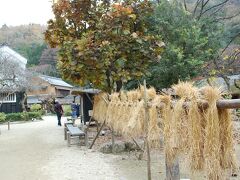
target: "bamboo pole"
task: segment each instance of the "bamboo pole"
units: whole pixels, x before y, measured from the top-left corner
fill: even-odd
[[[105,124],[105,121],[104,121],[96,135],[90,147],[88,148],[91,149],[92,148],[94,144],[100,133]]]
[[[132,139],[135,144],[136,144],[137,148],[139,148],[140,151],[144,152],[144,151],[133,137]]]
[[[223,100],[218,100],[216,103],[217,108],[222,109],[235,109],[240,108],[240,99],[221,99]],[[208,107],[209,106],[207,101],[199,101],[198,103],[198,107],[201,109],[207,109]],[[182,106],[185,106],[187,109],[190,105],[191,107],[191,103],[187,103],[187,102]]]
[[[97,139],[102,129],[104,127],[105,123],[106,120],[103,122],[103,124],[101,125],[100,129],[98,129],[98,125],[97,125],[97,133],[90,147],[88,148],[91,149],[93,146],[97,138]],[[109,102],[102,96],[103,99],[107,105]],[[98,124],[98,123],[97,123]]]
[[[146,80],[144,80],[144,96],[145,112],[145,140],[147,155],[147,166],[148,180],[151,180],[151,163],[150,150],[148,140],[148,130],[149,118],[149,114],[148,99],[146,89]]]
[[[240,108],[240,99],[221,99],[223,100],[218,100],[216,103],[217,108],[222,109],[236,109]],[[202,100],[198,102],[198,107],[201,109],[207,109],[208,107],[209,106],[207,101]],[[189,108],[190,105],[191,107],[191,102],[184,102],[183,105],[184,108]],[[165,106],[164,103],[160,103],[158,106],[159,108],[160,106],[160,108]],[[175,103],[176,102],[171,103],[174,105]],[[151,106],[151,104],[148,105]]]

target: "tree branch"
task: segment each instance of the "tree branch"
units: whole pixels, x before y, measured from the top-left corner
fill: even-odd
[[[218,59],[226,50],[235,39],[239,36],[240,36],[240,32],[239,32],[234,36],[232,38],[227,45],[222,51],[220,55],[219,54]]]
[[[226,0],[224,1],[209,8],[202,12],[202,15],[213,9],[223,5],[227,3],[229,0]]]
[[[187,9],[187,5],[186,0],[184,0],[184,5],[185,11],[189,10]]]
[[[200,13],[197,19],[199,20],[202,16],[204,13],[204,11],[203,11],[206,5],[208,4],[209,0],[207,0],[205,3],[204,0],[202,0],[201,3],[201,8]]]
[[[217,19],[216,19],[212,22],[217,22],[222,20],[231,19],[238,16],[239,14],[240,16],[240,12],[239,12],[236,14],[231,16],[225,17],[221,17]]]
[[[194,8],[193,15],[194,16],[195,16],[197,9],[201,1],[202,0],[197,0],[197,1]]]

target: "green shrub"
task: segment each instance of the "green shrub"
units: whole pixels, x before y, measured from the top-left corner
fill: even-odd
[[[68,112],[64,112],[64,116],[71,116],[73,114],[71,112],[67,111]]]
[[[31,113],[32,112],[36,112],[41,110],[42,108],[40,104],[33,104],[30,108]]]
[[[4,122],[6,119],[6,114],[4,113],[0,113],[0,122]]]
[[[42,119],[41,116],[42,116],[41,112],[28,112],[28,115],[30,120],[34,118],[35,119]]]
[[[14,113],[6,114],[6,121],[26,121],[34,119],[42,119],[41,117],[41,115],[42,117],[41,112],[23,112],[21,113]]]
[[[8,113],[10,114],[6,114],[6,120],[9,121],[19,121],[24,120],[24,116],[23,113]]]
[[[21,120],[25,121],[29,120],[29,116],[28,112],[22,112],[21,114],[20,112]]]
[[[38,111],[41,115],[45,115],[46,114],[46,110],[41,109],[43,110]]]
[[[71,111],[71,106],[69,105],[63,105],[64,116],[71,116],[72,112]]]

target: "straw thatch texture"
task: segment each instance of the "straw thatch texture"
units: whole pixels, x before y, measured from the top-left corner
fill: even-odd
[[[220,161],[220,127],[218,113],[216,105],[216,101],[221,98],[221,95],[219,90],[215,88],[208,86],[203,89],[203,94],[204,98],[208,101],[209,106],[204,115],[205,115],[206,123],[206,137],[204,145],[204,151],[206,168],[208,175],[209,179],[216,180],[221,179],[219,178],[223,175],[221,170]]]
[[[208,179],[214,180],[221,179],[226,170],[231,169],[237,169],[233,146],[232,123],[229,110],[217,109],[216,104],[217,100],[221,99],[221,94],[218,89],[210,87],[205,87],[201,89],[194,88],[192,83],[181,82],[173,87],[178,99],[173,99],[168,95],[157,95],[154,88],[147,89],[147,106],[144,102],[144,91],[143,87],[133,91],[114,93],[110,95],[109,102],[103,99],[109,99],[106,94],[95,95],[93,115],[95,119],[101,122],[106,121],[107,125],[119,134],[121,134],[126,137],[137,137],[147,135],[147,140],[152,148],[159,147],[161,138],[164,137],[164,148],[166,156],[166,162],[169,164],[173,163],[174,159],[184,154],[189,156],[191,170],[194,172],[201,171],[205,171],[207,175]],[[200,108],[199,103],[203,100],[208,101],[208,109]],[[146,108],[149,114],[149,119],[146,133],[145,125],[145,116]]]
[[[234,157],[233,142],[233,133],[232,128],[233,130],[231,116],[230,110],[226,109],[218,109],[219,122],[220,126],[220,149],[220,164],[223,169],[231,169],[236,170],[236,161]]]
[[[102,123],[106,120],[106,115],[105,117],[108,107],[108,97],[106,93],[101,93],[95,96],[94,97],[93,115],[93,118],[99,122]]]

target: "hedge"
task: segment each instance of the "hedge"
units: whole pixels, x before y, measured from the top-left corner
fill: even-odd
[[[69,105],[63,105],[64,116],[71,116],[72,114],[71,110],[71,106]]]
[[[41,112],[23,112],[21,113],[10,113],[8,114],[0,113],[0,122],[11,121],[26,121],[34,119],[42,119],[42,115]]]
[[[0,122],[4,122],[6,118],[6,117],[5,113],[0,113]]]
[[[37,112],[41,110],[42,108],[40,104],[34,104],[30,107],[30,111],[33,112]]]

